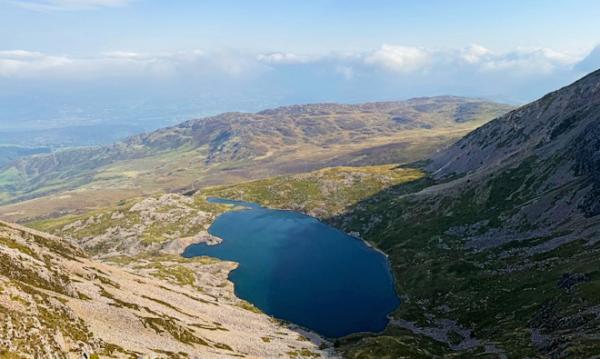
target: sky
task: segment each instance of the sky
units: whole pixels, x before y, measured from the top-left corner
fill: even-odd
[[[0,0],[0,129],[60,127],[103,123],[131,125],[131,131],[148,130],[187,119],[227,111],[253,111],[286,104],[314,102],[356,102],[403,99],[420,96],[451,95],[472,96],[513,103],[527,102],[576,79],[600,66],[600,2],[589,0],[504,0],[500,1],[456,0],[403,1],[369,0],[252,0]]]

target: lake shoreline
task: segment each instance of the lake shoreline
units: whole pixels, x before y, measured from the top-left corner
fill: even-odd
[[[379,333],[387,328],[390,316],[400,304],[400,298],[396,292],[395,281],[388,255],[356,235],[350,235],[318,218],[292,209],[273,209],[251,202],[209,197],[208,202],[226,204],[232,209],[219,215],[208,229],[210,235],[221,238],[223,243],[209,247],[202,244],[189,245],[182,253],[183,257],[208,256],[239,263],[239,267],[230,272],[228,278],[234,285],[236,297],[251,303],[268,315],[317,334],[321,337],[333,339],[359,333]],[[293,284],[280,281],[290,275],[298,281]],[[307,239],[300,242],[293,240],[298,236]],[[312,305],[323,302],[313,309],[303,307]],[[264,265],[275,267],[264,272]],[[306,258],[310,262],[309,267],[304,266]],[[335,300],[335,295],[344,297]],[[266,284],[270,290],[262,289]],[[266,294],[270,302],[265,302]],[[329,238],[325,242],[320,238]]]

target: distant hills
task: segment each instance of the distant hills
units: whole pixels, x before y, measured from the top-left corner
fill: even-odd
[[[361,165],[412,161],[426,156],[448,145],[464,134],[491,119],[508,111],[512,107],[482,100],[456,97],[435,97],[396,102],[385,102],[354,105],[324,104],[290,106],[254,113],[231,113],[185,122],[179,125],[132,137],[112,145],[105,146],[63,150],[50,154],[21,158],[0,168],[0,202],[8,203],[57,194],[37,202],[5,207],[1,212],[9,219],[22,219],[27,216],[45,215],[100,205],[114,204],[118,199],[161,191],[184,191],[209,184],[223,184],[275,175],[301,172],[336,165]]]

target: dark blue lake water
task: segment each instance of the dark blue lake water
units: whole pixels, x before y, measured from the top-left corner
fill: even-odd
[[[388,322],[387,315],[399,305],[387,260],[381,253],[369,247],[363,242],[308,216],[296,212],[267,209],[251,203],[217,199],[210,199],[214,202],[243,205],[249,208],[227,212],[219,216],[209,229],[210,233],[223,239],[220,245],[195,244],[188,247],[182,255],[189,257],[205,255],[238,262],[240,267],[229,274],[237,296],[252,303],[266,313],[311,329],[327,337],[337,337],[357,332],[383,330]]]

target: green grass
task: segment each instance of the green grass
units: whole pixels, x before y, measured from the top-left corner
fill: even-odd
[[[290,358],[317,358],[321,357],[321,355],[313,352],[308,349],[304,348],[300,349],[299,349],[287,352]]]
[[[328,168],[306,174],[276,177],[229,186],[208,188],[202,191],[203,195],[255,202],[273,208],[291,208],[323,217],[330,216],[341,212],[358,202],[369,197],[386,188],[403,183],[411,182],[421,179],[424,175],[421,171],[414,169],[400,168],[395,165],[382,165],[380,166],[352,167],[338,167]]]
[[[162,263],[158,261],[154,260],[153,262],[143,265],[137,267],[139,268],[148,269],[152,269],[149,275],[162,279],[166,280],[179,285],[188,285],[193,286],[196,282],[196,276],[193,270],[181,265],[170,265]]]
[[[241,308],[249,311],[255,313],[259,314],[263,313],[261,310],[252,304],[248,302],[241,300],[236,304],[236,305]]]

